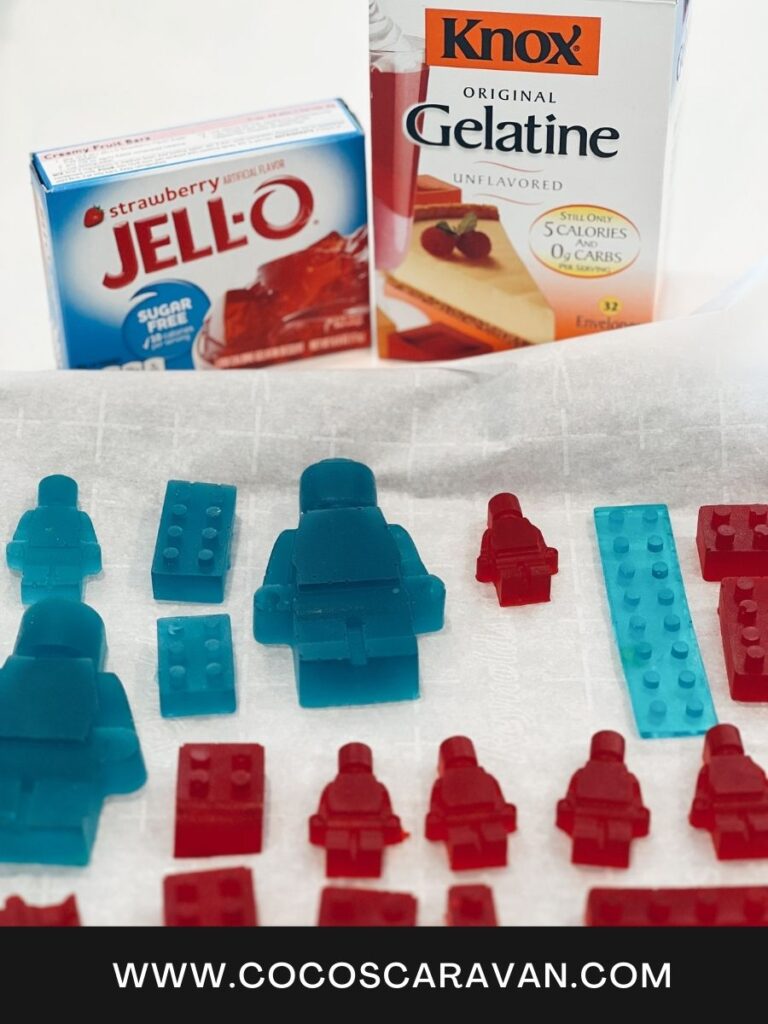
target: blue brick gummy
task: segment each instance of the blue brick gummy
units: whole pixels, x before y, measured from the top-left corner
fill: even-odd
[[[300,517],[298,529],[285,530],[276,538],[263,584],[254,597],[254,636],[262,644],[287,644],[293,648],[299,703],[305,707],[357,705],[414,699],[419,695],[417,634],[443,628],[445,589],[441,580],[428,574],[408,533],[400,526],[388,525],[378,505],[375,478],[368,466],[348,460],[331,458],[306,468],[300,480]]]
[[[158,657],[158,677],[161,713],[165,718],[233,713],[237,706],[230,616],[226,615],[209,615],[166,618],[159,619],[157,623]]]
[[[641,505],[596,508],[594,512],[598,542],[613,626],[639,732],[644,739],[701,735],[718,722],[687,601],[667,505]]]
[[[168,483],[161,516],[152,568],[152,585],[155,599],[185,602],[219,603],[223,601],[227,573],[229,569],[236,494],[236,487],[228,485],[172,481]]]
[[[58,597],[78,601],[82,599],[84,577],[99,573],[102,567],[101,552],[90,517],[77,507],[78,486],[75,480],[63,475],[52,475],[42,479],[38,486],[38,506],[24,513],[6,550],[8,567],[22,574],[21,585],[22,602],[28,605],[49,597]]]
[[[108,795],[130,793],[145,784],[146,772],[127,697],[117,676],[104,671],[106,645],[104,625],[99,615],[85,604],[54,598],[39,601],[24,613],[13,653],[0,670],[0,862],[24,862],[81,866],[88,862],[97,830],[102,803]]]

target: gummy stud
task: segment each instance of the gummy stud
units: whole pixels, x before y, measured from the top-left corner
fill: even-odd
[[[518,499],[513,494],[501,493],[490,499],[488,506],[488,526],[482,537],[480,554],[477,561],[476,578],[481,583],[492,583],[495,587],[500,606],[509,607],[550,601],[551,577],[558,572],[558,551],[545,545],[542,532],[523,516]],[[622,552],[621,538],[617,538],[618,551]]]
[[[735,726],[722,724],[710,729],[706,735],[703,754],[703,766],[699,772],[695,795],[689,817],[691,826],[710,831],[717,859],[722,860],[768,858],[768,778],[762,768],[745,754],[739,731]]]
[[[258,925],[252,871],[248,868],[228,868],[167,876],[163,881],[164,897],[164,925],[174,927],[253,927]]]
[[[84,578],[102,571],[101,551],[89,516],[77,508],[78,484],[67,476],[55,475],[41,479],[38,489],[38,504],[36,508],[25,512],[17,527],[12,540],[5,549],[8,567],[22,574],[21,587],[22,602],[28,605],[48,597],[58,597],[78,601],[82,600]]]
[[[6,901],[4,908],[0,909],[0,927],[71,927],[81,925],[76,898],[72,894],[59,905],[42,907],[30,906],[21,898],[17,896],[10,896]]]
[[[180,748],[179,755],[176,800],[176,815],[174,856],[178,858],[257,853],[262,849],[265,783],[264,764],[264,748],[258,744],[186,744]]]
[[[363,743],[349,743],[340,748],[338,755],[338,775],[323,790],[317,812],[309,820],[309,842],[326,849],[326,877],[372,878],[381,876],[384,847],[402,842],[408,835],[402,828],[399,818],[394,814],[387,789],[373,774],[372,751]]]
[[[595,509],[595,524],[612,622],[639,732],[645,738],[655,738],[696,735],[707,731],[717,720],[687,601],[667,507],[659,505]],[[619,553],[616,548],[617,537],[628,544]],[[630,565],[633,570],[631,579],[625,568]]]
[[[721,585],[718,611],[726,669],[731,696],[734,700],[755,703],[768,703],[768,666],[766,662],[766,650],[768,646],[768,579],[725,578]]]
[[[419,691],[417,634],[443,628],[445,587],[437,577],[428,575],[411,538],[401,526],[388,525],[378,507],[375,480],[369,467],[345,459],[330,459],[306,468],[300,481],[300,517],[298,529],[282,531],[273,547],[263,584],[254,596],[254,634],[257,641],[267,644],[287,644],[293,648],[299,703],[305,707],[357,705],[417,698]]]
[[[515,806],[506,802],[496,779],[479,766],[473,743],[468,737],[455,736],[441,743],[438,767],[439,776],[433,786],[425,827],[426,839],[445,842],[451,868],[455,871],[507,866],[507,835],[515,831],[517,826]]]
[[[725,927],[768,926],[768,887],[750,887],[693,888],[683,889],[592,889],[589,893],[585,917],[586,925],[594,927]]]
[[[572,863],[606,867],[625,868],[629,866],[630,846],[633,839],[649,835],[650,813],[644,805],[638,780],[627,768],[624,762],[625,742],[620,733],[604,730],[593,735],[588,763],[572,776],[566,797],[557,804],[556,825],[573,838]]]
[[[237,707],[230,616],[226,615],[185,617],[162,618],[157,621],[158,673],[161,713],[165,718],[232,713]]]
[[[726,577],[747,576],[768,577],[768,505],[747,505],[703,506],[699,512],[696,540],[703,578],[710,581],[723,581]]]
[[[118,677],[103,670],[106,653],[104,623],[94,610],[78,602],[49,597],[29,607],[22,618],[15,647],[0,673],[0,862],[82,865],[88,863],[105,796],[130,793],[144,785],[146,772],[127,698]]]
[[[317,926],[328,927],[411,927],[416,925],[417,903],[415,898],[409,894],[360,889],[349,889],[337,887],[327,887],[322,890]]]
[[[172,480],[167,485],[157,538],[151,574],[154,599],[190,602],[219,603],[223,601],[227,574],[230,567],[230,555],[236,498],[236,488],[229,485],[184,482]]]
[[[493,927],[498,925],[492,890],[486,885],[458,885],[450,888],[448,892],[448,901],[446,913],[446,924],[450,927]]]

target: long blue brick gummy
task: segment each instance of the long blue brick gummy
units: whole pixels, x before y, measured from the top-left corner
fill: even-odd
[[[644,739],[701,735],[718,722],[686,597],[667,505],[640,505],[595,508],[594,512],[596,531],[613,625],[639,733]]]
[[[223,601],[227,573],[229,569],[236,494],[236,488],[229,485],[187,482],[171,480],[167,486],[156,543],[151,575],[154,599],[187,602],[219,603]]]

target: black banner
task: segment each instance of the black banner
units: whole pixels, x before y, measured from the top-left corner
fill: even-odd
[[[711,1009],[714,996],[730,993],[741,1004],[764,1000],[764,931],[760,929],[606,929],[508,928],[486,929],[413,928],[358,929],[280,928],[227,929],[19,928],[0,930],[0,976],[5,994],[24,993],[36,1010],[87,1001],[95,1010],[160,1000],[169,1006],[203,1002],[209,1010],[288,1008],[297,1003],[310,1007],[332,1000],[339,1005],[397,1005],[421,1007],[470,1004],[547,1007],[557,1000],[564,1005],[662,1006]]]

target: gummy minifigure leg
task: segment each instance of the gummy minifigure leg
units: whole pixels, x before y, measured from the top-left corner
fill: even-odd
[[[477,830],[470,826],[449,826],[447,830],[446,844],[450,865],[453,870],[470,870],[476,867],[480,851],[480,844]]]
[[[718,859],[739,859],[749,856],[748,844],[749,832],[747,821],[743,818],[736,814],[716,814],[712,835]]]

